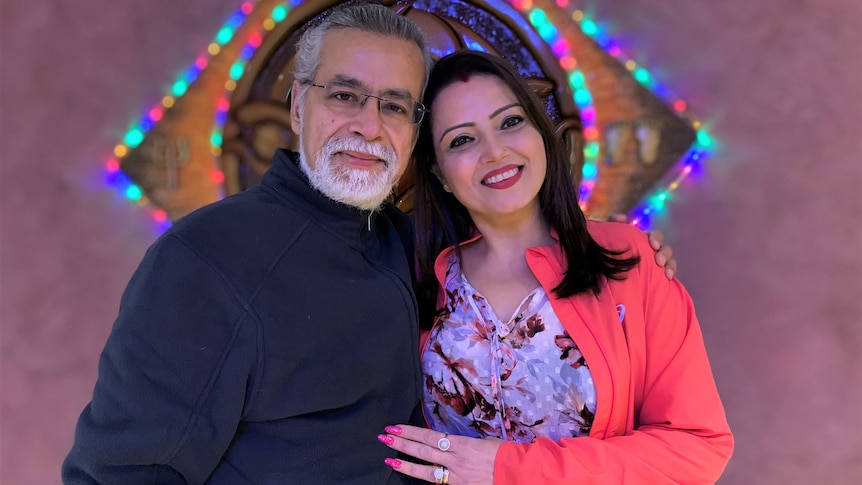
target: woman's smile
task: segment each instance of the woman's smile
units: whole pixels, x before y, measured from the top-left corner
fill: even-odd
[[[510,187],[516,183],[519,179],[523,169],[523,165],[519,166],[508,166],[491,172],[480,182],[485,186],[496,189],[505,189]]]

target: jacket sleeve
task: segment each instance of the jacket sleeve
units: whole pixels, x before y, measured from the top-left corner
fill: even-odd
[[[203,483],[216,467],[233,437],[241,417],[255,349],[255,333],[237,299],[217,270],[188,248],[181,240],[169,235],[162,238],[150,249],[124,292],[119,313],[100,358],[98,378],[91,401],[82,412],[77,425],[74,444],[62,467],[63,482],[70,484],[99,483],[149,484]]]
[[[631,379],[643,379],[642,391],[634,396],[634,430],[629,434],[602,439],[595,437],[570,438],[554,441],[545,437],[523,444],[508,442],[502,445],[496,457],[494,483],[498,485],[524,483],[547,484],[563,483],[592,484],[713,484],[723,471],[732,453],[733,440],[715,384],[690,296],[677,280],[667,281],[662,272],[653,262],[652,253],[643,234],[632,241],[643,260],[630,276],[632,284],[640,278],[644,312],[645,365],[643,375],[631,375]]]

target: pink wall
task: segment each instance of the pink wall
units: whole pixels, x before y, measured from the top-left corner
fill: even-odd
[[[720,484],[858,484],[862,478],[862,317],[862,72],[862,4],[857,0],[785,0],[661,1],[594,2],[593,11],[628,52],[687,101],[722,145],[702,181],[682,187],[658,226],[669,236],[682,266],[681,278],[694,296],[717,378],[737,440],[736,453]],[[123,286],[157,232],[146,214],[114,194],[102,181],[101,163],[129,124],[163,94],[178,74],[191,63],[238,4],[238,0],[85,1],[73,2],[4,2],[0,8],[0,217],[0,315],[2,355],[0,483],[59,483],[58,466],[71,444],[75,419],[89,398],[95,380],[98,354],[110,329]]]

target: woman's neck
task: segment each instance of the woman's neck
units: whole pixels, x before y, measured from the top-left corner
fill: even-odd
[[[496,218],[474,217],[473,221],[477,229],[483,236],[479,245],[485,259],[510,258],[514,256],[523,256],[527,248],[551,245],[554,241],[550,234],[550,226],[537,207],[535,210]]]
[[[537,288],[539,283],[529,267],[526,256],[526,250],[531,247],[551,245],[554,241],[550,234],[549,224],[542,217],[539,209],[515,215],[511,214],[491,220],[482,217],[474,218],[475,227],[482,233],[482,238],[462,249],[461,256],[461,269],[469,282],[486,300],[497,316],[505,321],[509,321],[525,297]]]

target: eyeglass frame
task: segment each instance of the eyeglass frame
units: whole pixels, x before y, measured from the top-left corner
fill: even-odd
[[[412,99],[412,97],[407,99],[413,102],[413,120],[410,124],[417,125],[421,123],[426,113],[431,111],[420,102]],[[371,94],[358,92],[353,93],[361,96],[365,96],[365,99],[359,103],[359,107],[363,109],[369,98],[374,98],[377,100],[378,108],[378,112],[382,113],[381,102],[392,102],[391,100],[383,97]],[[322,84],[316,83],[310,80],[300,81],[300,84],[326,89],[328,87]],[[288,92],[288,97],[291,95]],[[418,120],[416,119],[418,115]]]

